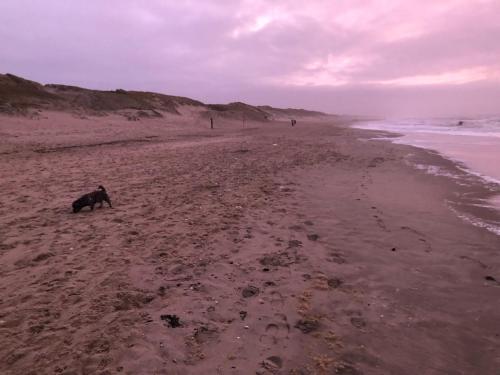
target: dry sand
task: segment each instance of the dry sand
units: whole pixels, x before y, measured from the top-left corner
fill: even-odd
[[[368,133],[343,126],[340,121],[304,122],[292,129],[288,122],[254,123],[225,120],[212,131],[185,110],[185,116],[134,122],[111,116],[81,119],[63,113],[44,113],[39,120],[0,117],[0,374],[233,374],[497,374],[500,367],[500,278],[499,237],[461,221],[444,204],[460,190],[452,181],[418,172],[404,162],[410,152],[426,158],[436,157],[411,147],[358,140]],[[71,201],[103,184],[107,189],[115,207],[71,214]],[[168,326],[175,321],[166,315],[178,316],[180,327]]]

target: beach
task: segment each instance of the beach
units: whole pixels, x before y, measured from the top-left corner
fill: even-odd
[[[0,116],[0,319],[0,373],[5,374],[391,374],[496,374],[500,365],[500,299],[500,237],[487,228],[471,224],[464,216],[480,217],[487,223],[499,220],[495,209],[475,204],[493,195],[483,183],[472,178],[466,187],[447,174],[460,173],[459,165],[434,152],[404,144],[371,140],[389,134],[350,127],[352,121],[335,116],[319,119],[301,117],[293,128],[288,121],[247,121],[228,118],[215,119],[215,130],[188,105],[180,113],[130,122],[118,115],[97,116],[45,111],[35,118]],[[113,205],[72,214],[71,202],[101,184],[107,189]],[[435,166],[445,173],[432,174],[417,165]]]

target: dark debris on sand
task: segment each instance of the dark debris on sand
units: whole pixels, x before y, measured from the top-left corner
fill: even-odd
[[[172,328],[176,328],[181,326],[180,318],[176,315],[165,314],[160,316],[160,319],[166,322],[168,326]]]

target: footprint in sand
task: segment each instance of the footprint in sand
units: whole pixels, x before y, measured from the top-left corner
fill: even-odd
[[[270,302],[272,305],[276,305],[283,306],[284,304],[285,299],[282,294],[276,291],[272,291],[270,294]]]
[[[488,266],[479,260],[475,258],[468,256],[464,255],[459,257],[461,259],[468,260],[475,263],[481,267],[481,268],[486,269],[488,268]]]
[[[373,215],[373,216],[376,220],[378,226],[382,229],[387,232],[389,232],[388,228],[386,226],[384,221],[377,215]]]
[[[334,277],[333,278],[329,278],[327,281],[327,283],[330,288],[335,289],[339,288],[343,283],[343,282],[340,278]]]
[[[418,241],[422,243],[424,245],[426,253],[427,252],[432,252],[432,248],[425,238],[422,238],[426,236],[421,232],[409,227],[405,226],[401,226],[401,229],[412,233],[418,237]]]
[[[257,374],[261,374],[270,373],[274,374],[279,372],[283,365],[283,361],[281,357],[274,355],[275,356],[270,356],[261,362],[261,367],[264,371],[267,370],[266,372],[260,371],[257,372]]]
[[[290,331],[290,325],[287,318],[285,314],[275,314],[276,319],[274,322],[267,324],[265,329],[265,333],[260,336],[259,341],[265,345],[271,346],[278,344],[281,340],[288,339]]]
[[[335,252],[330,252],[329,254],[329,258],[325,259],[329,262],[332,262],[338,264],[342,264],[346,263],[346,261],[343,257],[342,254]]]
[[[365,328],[367,324],[366,325],[366,321],[361,317],[357,316],[355,317],[351,317],[350,320],[351,324],[355,327],[359,329]]]
[[[289,326],[281,323],[276,324],[272,323],[267,325],[265,330],[265,334],[260,336],[259,341],[263,344],[269,346],[273,345],[277,345],[281,340],[288,338],[289,332]]]
[[[263,283],[264,287],[275,287],[276,285],[277,284],[273,281],[266,281]]]
[[[317,241],[319,239],[319,235],[315,234],[311,234],[307,235],[308,240],[313,241]]]
[[[335,374],[342,375],[363,375],[363,373],[359,370],[352,366],[344,363],[341,363],[336,366],[335,370]]]

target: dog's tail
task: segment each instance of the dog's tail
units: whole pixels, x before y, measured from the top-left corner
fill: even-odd
[[[105,193],[106,189],[101,185],[99,185],[98,188],[98,190],[104,191]]]

